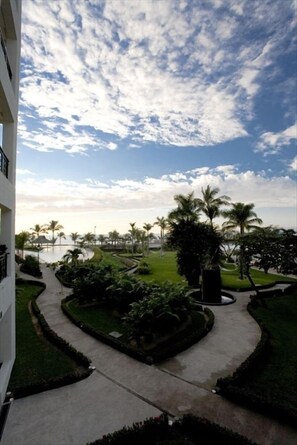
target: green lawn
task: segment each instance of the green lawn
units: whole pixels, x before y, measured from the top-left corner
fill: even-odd
[[[20,293],[16,299],[16,358],[11,377],[9,386],[9,390],[13,391],[28,385],[36,385],[49,379],[61,377],[76,370],[77,366],[71,359],[46,340],[42,335],[37,333],[32,321],[28,306],[30,300],[38,295],[41,287],[22,283]]]
[[[246,389],[255,393],[276,401],[285,408],[294,411],[297,416],[297,380],[296,376],[297,364],[296,344],[297,332],[297,290],[290,295],[279,297],[265,299],[267,307],[260,306],[253,310],[253,314],[257,320],[261,320],[271,335],[271,352],[266,360],[261,364],[252,378],[248,378],[241,388]]]
[[[145,281],[151,281],[162,282],[168,280],[178,283],[185,282],[183,278],[177,273],[176,256],[176,252],[166,252],[162,257],[159,252],[151,252],[149,256],[144,259],[149,264],[152,273],[148,275],[139,275],[140,278]],[[247,278],[240,280],[238,271],[235,267],[235,265],[227,265],[223,269],[221,274],[222,280],[222,288],[229,288],[235,290],[240,290],[251,287]],[[251,270],[251,275],[255,283],[259,285],[271,284],[278,280],[285,281],[294,281],[293,279],[285,276],[270,274],[265,274],[264,272],[254,269]],[[224,270],[228,268],[230,270]]]

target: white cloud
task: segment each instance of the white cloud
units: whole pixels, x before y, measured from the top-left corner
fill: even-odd
[[[266,154],[274,154],[280,151],[284,147],[290,144],[293,140],[297,139],[297,123],[280,132],[276,133],[271,132],[267,132],[261,135],[259,141],[257,145],[257,150],[265,153]]]
[[[214,187],[219,187],[221,194],[226,194],[235,202],[253,202],[257,208],[274,208],[275,211],[294,207],[296,202],[296,187],[294,181],[286,176],[268,178],[264,172],[256,173],[252,171],[238,172],[235,167],[222,165],[212,169],[208,168],[193,169],[192,171],[177,173],[160,177],[149,177],[141,181],[125,179],[105,183],[88,178],[85,182],[68,181],[48,179],[39,180],[31,177],[20,178],[17,187],[17,223],[21,230],[27,228],[20,224],[30,218],[40,223],[44,222],[45,217],[50,214],[64,225],[63,218],[75,221],[79,215],[79,225],[86,227],[94,219],[113,215],[114,221],[113,226],[120,228],[123,222],[119,218],[124,208],[128,215],[137,215],[138,219],[150,209],[152,219],[162,214],[166,216],[168,211],[175,207],[173,196],[179,194],[187,194],[193,190],[196,196],[201,196],[201,188],[210,184]],[[290,225],[294,227],[295,221],[283,221],[284,226]],[[273,224],[273,221],[265,221],[265,224]]]
[[[289,168],[294,171],[297,171],[297,157],[296,155],[289,165]]]
[[[23,125],[20,129],[20,137],[28,146],[37,150],[63,150],[73,153],[83,153],[93,147],[116,149],[104,140],[104,133],[122,138],[130,135],[136,144],[143,141],[182,146],[204,146],[213,145],[247,135],[245,120],[250,118],[253,102],[263,79],[263,71],[277,52],[276,47],[280,39],[279,34],[269,41],[243,43],[238,40],[243,27],[256,26],[261,15],[264,28],[270,24],[263,16],[264,7],[258,1],[252,9],[247,2],[241,2],[229,9],[216,9],[225,2],[214,2],[214,8],[201,6],[198,2],[188,2],[188,12],[184,2],[167,1],[159,2],[132,0],[125,2],[111,0],[95,8],[90,1],[68,0],[58,4],[30,0],[23,12],[23,66],[21,88],[21,112]],[[42,120],[44,128],[32,130],[30,120],[27,116],[31,111]],[[59,143],[52,125],[53,119],[63,121],[68,130],[64,126],[65,137],[58,133]],[[237,17],[245,11],[247,22],[245,26]],[[269,8],[270,13],[276,22],[277,9]],[[84,139],[77,143],[82,131],[87,132]]]

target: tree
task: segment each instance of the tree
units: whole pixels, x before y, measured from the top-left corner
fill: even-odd
[[[47,230],[52,232],[52,242],[53,246],[55,242],[54,234],[55,232],[60,230],[64,228],[61,224],[58,223],[58,221],[53,220],[48,224],[47,229]]]
[[[29,229],[32,231],[32,236],[33,234],[34,238],[37,238],[41,235],[39,234],[46,233],[47,231],[47,226],[45,225],[34,224],[36,225],[32,228]]]
[[[130,231],[128,231],[131,237],[132,251],[132,255],[134,252],[134,246],[136,238],[137,232],[138,229],[136,228],[136,224],[135,222],[133,223],[129,223],[131,228],[128,230]]]
[[[89,232],[85,234],[82,239],[84,243],[85,242],[88,245],[92,244],[94,241],[95,237],[94,233],[90,232]]]
[[[184,220],[179,222],[169,222],[169,235],[168,240],[169,244],[177,250],[177,256],[178,272],[186,277],[189,285],[199,285],[200,276],[203,268],[213,267],[218,264],[220,251],[221,237],[218,232],[213,229],[210,225],[194,221],[188,221]]]
[[[61,242],[62,238],[65,239],[66,239],[65,233],[63,232],[59,232],[57,236],[58,236],[60,243],[61,246]]]
[[[101,246],[102,246],[106,239],[107,238],[103,235],[101,233],[98,237],[98,241],[99,241]]]
[[[297,275],[297,233],[292,229],[281,229],[280,252],[280,261],[278,269],[281,273],[288,274],[292,274]]]
[[[74,245],[75,245],[79,237],[79,236],[78,232],[74,232],[70,234],[71,238],[71,239],[74,243]]]
[[[149,254],[149,240],[152,238],[150,232],[153,227],[153,225],[149,223],[144,223],[143,228],[145,230],[146,234],[146,250],[148,256]]]
[[[62,257],[65,262],[68,263],[70,262],[72,266],[73,265],[77,265],[79,261],[79,255],[82,255],[83,253],[81,249],[77,248],[76,248],[72,250],[71,249],[67,250],[66,254]]]
[[[215,196],[219,193],[220,189],[216,187],[211,189],[210,185],[207,185],[206,189],[201,188],[203,198],[198,200],[200,210],[205,214],[209,221],[211,226],[213,226],[213,219],[221,215],[221,207],[224,205],[229,205],[230,197],[224,195],[217,197]]]
[[[23,231],[18,234],[15,235],[15,247],[22,252],[21,257],[23,258],[24,253],[24,249],[27,242],[29,242],[30,238],[30,233],[27,231]]]
[[[164,243],[165,231],[168,225],[168,220],[164,217],[157,217],[157,219],[155,223],[154,224],[159,226],[160,228],[160,235],[161,251],[161,255],[165,254],[164,253]]]
[[[116,230],[110,231],[108,235],[111,242],[112,242],[112,246],[117,246],[117,242],[119,241],[120,237],[120,235],[118,231]]]
[[[168,220],[170,221],[179,222],[183,221],[188,222],[199,221],[199,213],[200,209],[198,200],[194,196],[194,192],[192,192],[187,195],[178,194],[180,195],[174,195],[174,199],[178,205],[176,209],[172,210],[168,215]]]
[[[256,213],[253,211],[254,205],[253,203],[246,204],[239,202],[231,204],[232,208],[223,212],[222,211],[222,215],[229,219],[223,223],[223,229],[227,230],[239,228],[240,238],[244,235],[245,231],[249,231],[252,229],[258,228],[258,225],[262,224],[262,219],[258,218]],[[244,248],[241,242],[240,252],[239,263],[240,269],[240,279],[243,279],[244,259]]]

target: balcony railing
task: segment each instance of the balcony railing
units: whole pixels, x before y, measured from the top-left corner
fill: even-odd
[[[1,46],[3,51],[6,64],[8,73],[10,80],[12,79],[12,72],[11,67],[9,61],[6,45],[6,43],[0,28],[0,36]]]
[[[5,254],[0,254],[0,283],[7,275],[7,253],[3,253]]]
[[[4,152],[2,149],[1,145],[0,147],[0,170],[8,179],[8,171],[9,161]]]

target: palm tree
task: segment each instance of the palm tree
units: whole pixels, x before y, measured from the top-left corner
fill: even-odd
[[[224,195],[217,197],[215,196],[219,193],[220,189],[216,187],[212,188],[208,184],[205,190],[202,187],[202,193],[203,199],[198,199],[199,206],[201,211],[205,214],[209,221],[211,226],[213,227],[213,219],[221,215],[220,207],[224,205],[228,205],[231,197]]]
[[[167,227],[168,223],[167,219],[164,217],[157,217],[157,219],[155,223],[154,224],[159,226],[160,228],[160,233],[161,251],[161,255],[165,254],[164,253],[164,243],[165,231]]]
[[[41,235],[39,234],[46,233],[47,231],[47,226],[45,225],[34,224],[36,225],[32,228],[29,229],[32,231],[32,236],[33,234],[34,238],[37,238]]]
[[[21,257],[23,258],[24,253],[24,249],[27,242],[29,242],[30,238],[30,233],[27,231],[23,231],[18,234],[16,234],[15,239],[15,246],[19,251],[20,249],[22,253]]]
[[[49,229],[52,233],[52,242],[53,246],[55,242],[54,233],[54,232],[58,231],[64,228],[61,224],[58,223],[58,221],[53,220],[48,224],[47,229],[48,231]]]
[[[89,245],[94,242],[95,237],[94,233],[89,232],[84,235],[83,240],[85,242]]]
[[[239,202],[230,204],[233,207],[230,210],[222,211],[222,215],[228,219],[223,225],[224,230],[227,230],[239,228],[241,236],[247,231],[253,229],[258,228],[258,225],[261,225],[263,221],[257,217],[257,214],[253,211],[254,203],[246,204]]]
[[[106,237],[102,234],[101,233],[98,237],[98,241],[99,241],[101,246],[102,246],[106,239]]]
[[[71,236],[71,239],[74,243],[75,246],[77,239],[78,241],[79,236],[78,232],[72,232],[70,236]]]
[[[231,204],[232,208],[223,212],[222,211],[222,215],[229,219],[223,223],[223,230],[230,230],[239,228],[240,234],[240,241],[241,241],[245,232],[253,229],[257,229],[258,225],[262,225],[262,219],[258,218],[256,213],[253,211],[254,205],[253,203],[245,204],[241,202]],[[240,279],[243,279],[244,257],[244,248],[241,242],[239,259],[240,263]]]
[[[175,200],[177,204],[177,208],[169,212],[168,219],[171,222],[182,222],[180,221],[189,222],[195,222],[199,220],[199,214],[200,208],[199,204],[198,199],[194,198],[194,191],[186,195],[179,194],[174,196],[174,200]]]
[[[135,222],[133,223],[129,223],[131,227],[132,228],[128,230],[130,231],[128,231],[131,237],[132,251],[132,255],[134,252],[134,245],[137,234],[138,229],[136,228],[136,224]]]
[[[116,230],[110,231],[108,235],[111,242],[112,242],[112,246],[115,246],[116,248],[118,240],[120,239],[120,235],[118,231]]]
[[[72,266],[73,265],[77,265],[79,260],[79,255],[83,254],[82,250],[78,248],[76,248],[72,250],[71,249],[67,250],[66,254],[62,257],[65,262],[68,263],[70,262]]]
[[[149,223],[144,223],[143,228],[145,230],[146,234],[146,245],[147,255],[149,255],[149,241],[152,237],[150,233],[149,233],[153,227],[153,225]]]
[[[61,246],[61,242],[62,238],[66,239],[65,233],[63,232],[59,232],[57,236],[58,236],[60,243]]]

